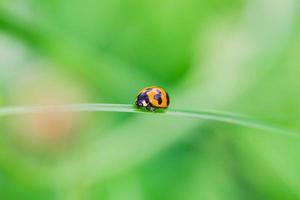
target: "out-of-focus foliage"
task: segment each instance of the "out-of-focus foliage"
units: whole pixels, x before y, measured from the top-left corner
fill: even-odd
[[[132,103],[138,90],[149,85],[158,85],[167,89],[171,97],[171,107],[190,110],[205,109],[224,110],[241,113],[291,129],[300,130],[299,120],[300,116],[300,5],[298,0],[222,0],[202,1],[196,0],[148,1],[128,0],[124,1],[62,0],[1,0],[0,5],[0,106],[88,102]],[[97,113],[66,113],[54,114],[50,112],[45,114],[0,118],[0,199],[98,199],[119,200],[212,199],[300,199],[300,141],[295,139],[255,130],[228,125],[168,116]]]

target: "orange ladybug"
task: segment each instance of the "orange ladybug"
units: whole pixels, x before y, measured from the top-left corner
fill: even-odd
[[[143,109],[143,108],[150,111],[154,111],[157,109],[166,109],[169,105],[170,101],[168,93],[162,88],[161,87],[153,86],[149,86],[151,87],[147,87],[141,90],[137,96],[135,103],[135,106],[136,104],[137,108]]]

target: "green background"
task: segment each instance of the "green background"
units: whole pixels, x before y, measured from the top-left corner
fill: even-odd
[[[16,105],[37,105],[93,102],[112,103],[133,103],[137,93],[141,88],[151,85],[163,86],[170,94],[172,108],[195,111],[204,109],[228,111],[245,115],[294,130],[300,130],[299,120],[300,114],[300,5],[298,0],[214,0],[210,1],[188,0],[145,1],[131,0],[122,1],[118,0],[102,1],[84,0],[0,0],[0,103],[2,107]],[[175,116],[116,113],[62,113],[58,115],[47,113],[38,115],[25,115],[1,118],[0,125],[0,199],[73,199],[145,200],[252,199],[300,199],[300,140],[268,132],[226,124],[184,118]]]

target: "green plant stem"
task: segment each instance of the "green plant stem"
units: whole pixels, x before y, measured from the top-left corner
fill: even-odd
[[[254,120],[248,118],[237,114],[214,111],[203,110],[197,111],[189,111],[168,109],[167,111],[163,112],[147,112],[137,109],[133,105],[127,104],[102,104],[99,103],[95,104],[71,104],[61,105],[39,106],[26,106],[6,107],[0,108],[0,117],[8,116],[30,114],[34,114],[48,112],[112,112],[131,113],[135,113],[156,114],[173,116],[194,118],[199,119],[233,124],[248,127],[289,136],[297,137],[300,138],[300,133],[293,131],[280,127]]]

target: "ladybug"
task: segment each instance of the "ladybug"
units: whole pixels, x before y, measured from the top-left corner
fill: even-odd
[[[170,101],[168,93],[162,88],[155,86],[151,86],[145,88],[140,91],[136,98],[135,104],[137,107],[138,108],[143,109],[143,108],[147,110],[154,111],[157,109],[166,109],[169,105]]]

